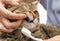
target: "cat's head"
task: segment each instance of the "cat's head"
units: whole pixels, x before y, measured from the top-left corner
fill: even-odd
[[[18,13],[18,14],[21,13],[21,14],[23,13],[26,14],[27,18],[23,19],[22,26],[26,27],[30,29],[30,28],[33,28],[36,27],[39,24],[39,14],[37,10],[37,4],[38,2],[35,1],[38,1],[38,0],[33,0],[33,1],[32,0],[23,0],[21,1],[19,0],[20,6],[19,7],[11,7],[11,8],[8,8],[8,10],[12,11],[13,13]],[[32,1],[32,2],[35,2],[34,4],[30,3],[29,4],[26,3],[27,1],[30,1],[31,2]],[[24,1],[22,2],[22,1]],[[18,1],[18,0],[17,0]],[[26,1],[26,2],[25,1]]]

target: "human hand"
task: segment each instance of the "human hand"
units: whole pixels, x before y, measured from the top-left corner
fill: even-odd
[[[6,9],[5,9],[4,5],[7,4],[9,4],[15,6],[19,6],[19,4],[14,0],[0,0],[0,15],[1,15],[6,18],[11,19],[22,19],[26,17],[26,15],[24,14],[17,14],[13,13]]]
[[[9,4],[15,6],[19,6],[19,4],[14,0],[0,0],[0,31],[7,32],[11,32],[15,29],[12,28],[18,27],[20,25],[21,21],[21,19],[25,18],[27,16],[24,14],[16,14],[11,12],[4,7],[6,5],[4,4]],[[12,22],[9,21],[12,20],[17,20]],[[7,19],[11,19],[9,20]]]
[[[51,38],[43,41],[60,41],[60,35],[59,35],[57,36],[56,36],[52,38]]]

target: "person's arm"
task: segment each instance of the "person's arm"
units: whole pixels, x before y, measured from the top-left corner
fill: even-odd
[[[58,35],[54,37],[49,39],[43,41],[60,41],[60,35]]]

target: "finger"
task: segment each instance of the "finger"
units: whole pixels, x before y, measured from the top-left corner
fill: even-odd
[[[26,18],[26,15],[24,14],[17,14],[13,13],[6,9],[0,4],[0,14],[9,19],[21,19]]]
[[[14,22],[11,22],[7,19],[3,18],[2,21],[4,25],[8,28],[14,28],[18,27],[21,23],[23,21],[19,20]]]
[[[15,0],[4,0],[4,3],[9,4],[13,6],[19,6],[19,3]]]
[[[12,29],[7,29],[2,25],[4,24],[0,23],[0,31],[5,32],[12,32],[14,30]]]

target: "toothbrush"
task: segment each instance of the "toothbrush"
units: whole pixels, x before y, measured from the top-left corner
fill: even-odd
[[[31,30],[30,32],[27,28],[23,27],[21,31],[24,35],[36,41],[44,41],[41,39],[36,38],[31,35]]]

